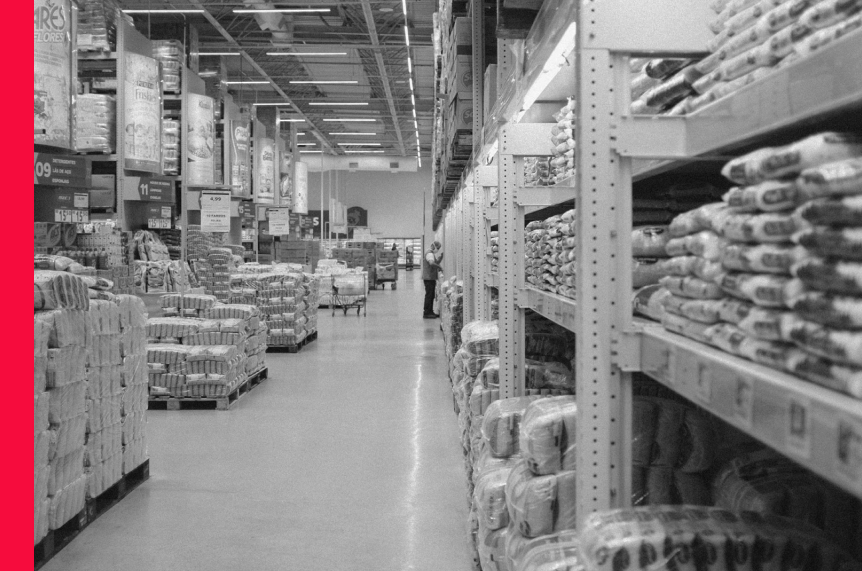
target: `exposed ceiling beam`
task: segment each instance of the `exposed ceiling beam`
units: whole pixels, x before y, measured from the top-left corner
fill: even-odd
[[[335,149],[328,139],[299,108],[265,71],[240,45],[233,37],[230,33],[225,30],[214,16],[207,10],[202,2],[198,0],[189,0],[189,2],[197,8],[203,10],[203,15],[207,20],[224,38],[233,47],[239,49],[243,56],[261,76],[272,84],[274,90],[285,100],[286,104],[291,106],[296,114],[305,120],[309,130],[319,141],[321,145],[330,150]]]
[[[406,151],[391,88],[383,57],[379,50],[375,50],[375,57],[379,70],[389,109],[402,154],[406,156]],[[380,46],[379,42],[376,25],[369,0],[362,0],[362,7],[372,46]]]

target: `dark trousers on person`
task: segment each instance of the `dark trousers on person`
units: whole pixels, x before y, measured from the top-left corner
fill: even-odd
[[[434,314],[434,309],[433,307],[435,294],[436,284],[436,280],[423,280],[425,288],[424,309],[424,315],[430,315]]]

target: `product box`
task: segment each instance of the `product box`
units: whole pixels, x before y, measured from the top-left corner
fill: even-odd
[[[469,17],[457,17],[455,20],[450,37],[450,44],[458,46],[472,46],[472,19]]]
[[[472,97],[473,84],[472,59],[472,55],[459,55],[454,59],[450,76],[447,85],[447,92],[449,101],[460,95],[467,97]]]
[[[473,101],[471,97],[465,97],[459,93],[452,101],[449,106],[449,117],[451,121],[450,131],[454,134],[455,131],[462,130],[473,130]]]
[[[116,179],[115,175],[92,174],[91,179],[92,188],[89,191],[89,204],[90,208],[115,208],[116,186]]]

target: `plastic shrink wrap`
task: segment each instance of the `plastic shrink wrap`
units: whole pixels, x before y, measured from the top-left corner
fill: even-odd
[[[536,400],[528,405],[521,420],[519,442],[521,454],[530,470],[537,475],[551,474],[575,469],[575,444],[577,409],[575,397],[562,396]]]
[[[555,474],[538,476],[532,473],[526,463],[522,461],[514,467],[509,476],[506,487],[507,504],[510,518],[517,530],[526,537],[535,537],[567,529],[572,529],[577,525],[576,508],[576,477],[574,471],[559,472]]]

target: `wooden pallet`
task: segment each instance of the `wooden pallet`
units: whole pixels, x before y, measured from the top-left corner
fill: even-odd
[[[223,397],[184,397],[162,396],[149,396],[148,410],[190,410],[213,409],[222,411],[228,410],[242,397],[268,377],[268,368],[264,367],[241,384],[234,388],[232,392]]]
[[[142,464],[122,477],[119,481],[95,498],[86,499],[85,508],[60,528],[55,530],[49,530],[47,535],[34,547],[34,571],[39,569],[74,539],[80,532],[128,495],[132,491],[149,478],[149,460],[145,460]]]
[[[310,334],[309,334],[300,342],[294,345],[269,345],[266,352],[276,352],[297,353],[308,344],[316,340],[318,336],[318,332],[316,331]]]

